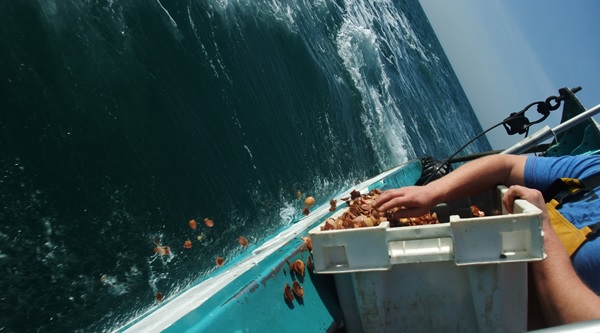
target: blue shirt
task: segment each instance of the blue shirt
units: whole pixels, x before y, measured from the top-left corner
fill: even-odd
[[[558,178],[576,178],[581,179],[600,172],[600,156],[595,155],[591,156],[536,157],[529,157],[526,162],[524,175],[526,187],[543,190]],[[558,209],[560,213],[578,228],[600,222],[600,186],[586,193],[575,195],[566,199]],[[572,259],[574,267],[580,278],[600,296],[600,238],[584,243]]]

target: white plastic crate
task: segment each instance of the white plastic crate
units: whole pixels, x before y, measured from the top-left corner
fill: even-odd
[[[376,227],[321,231],[322,224],[309,231],[312,241],[315,273],[337,273],[379,270],[389,270],[395,264],[453,260],[458,265],[501,263],[539,260],[543,258],[543,239],[541,228],[540,210],[526,200],[516,200],[514,214],[508,214],[503,210],[501,215],[465,218],[450,214],[448,223],[407,227],[390,228],[389,223],[385,222]],[[498,187],[502,195],[488,196],[497,200],[495,207],[501,207],[501,197],[506,188]],[[492,207],[489,202],[479,204]],[[341,209],[333,217],[343,214]],[[458,207],[445,208],[451,211]]]
[[[453,203],[440,207],[440,215],[451,222],[432,225],[392,228],[386,222],[377,227],[342,230],[321,231],[319,226],[311,231],[315,273],[335,273],[336,285],[348,332],[518,332],[526,330],[527,309],[527,262],[544,259],[541,211],[530,203],[523,200],[516,200],[514,214],[508,214],[502,210],[501,197],[507,188],[499,187],[497,192],[493,191],[479,198],[470,198],[462,204],[476,204],[500,215],[472,218],[462,218],[455,214],[461,210],[460,204]]]

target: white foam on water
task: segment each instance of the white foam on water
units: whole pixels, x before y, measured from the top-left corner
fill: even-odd
[[[408,135],[405,128],[400,106],[394,94],[384,62],[389,62],[380,45],[382,39],[379,38],[376,26],[384,27],[384,31],[398,31],[389,25],[389,16],[396,17],[400,14],[395,14],[388,10],[386,16],[381,17],[374,6],[367,2],[360,2],[348,1],[345,6],[349,9],[344,16],[344,22],[339,31],[336,38],[338,53],[342,59],[346,70],[353,80],[355,87],[361,95],[364,111],[361,117],[365,130],[378,157],[379,165],[383,168],[406,161],[410,156],[414,155],[414,151],[411,147]],[[398,35],[393,36],[397,43],[401,43],[403,36]],[[380,7],[393,8],[393,4],[384,2],[387,6]],[[402,53],[396,53],[397,58],[402,58]],[[390,47],[395,50],[396,45]]]

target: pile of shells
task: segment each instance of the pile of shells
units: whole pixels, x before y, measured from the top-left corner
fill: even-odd
[[[409,226],[414,226],[430,224],[436,224],[440,223],[438,219],[437,215],[434,211],[434,213],[428,213],[422,216],[418,217],[403,218],[391,219],[390,224],[391,227]],[[399,209],[394,209],[392,211],[396,211]],[[393,212],[391,213],[387,212],[393,216]]]
[[[321,230],[335,230],[356,228],[378,226],[381,222],[389,221],[391,227],[410,226],[439,223],[436,213],[431,214],[429,213],[419,217],[401,218],[395,216],[399,208],[394,208],[383,213],[372,207],[372,203],[383,192],[379,189],[375,189],[366,194],[361,194],[359,191],[353,190],[349,198],[342,198],[341,200],[346,201],[349,207],[340,215],[336,218],[331,217],[326,219],[324,224],[321,226]]]

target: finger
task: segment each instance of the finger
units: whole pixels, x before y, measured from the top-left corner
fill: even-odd
[[[517,199],[522,199],[527,200],[528,194],[528,189],[522,186],[518,185],[512,185],[508,190],[505,195],[503,199],[503,203],[509,213],[513,213],[514,209],[514,201]]]
[[[403,206],[404,198],[402,197],[394,197],[389,199],[389,200],[379,204],[380,205],[375,205],[375,207],[378,211],[383,212],[384,212],[391,209],[395,207],[401,207]]]
[[[514,209],[514,201],[516,198],[516,191],[514,187],[515,186],[511,186],[505,194],[503,198],[503,203],[508,213],[513,213]]]
[[[542,209],[545,207],[545,202],[541,193],[537,190],[518,185],[512,185],[506,193],[503,202],[508,211],[512,214],[514,207],[514,201],[517,199],[522,199],[527,201],[539,208]]]
[[[385,211],[394,207],[395,207],[393,201],[402,196],[402,191],[399,189],[392,190],[388,190],[384,192],[379,196],[375,200],[372,206],[380,211]]]

